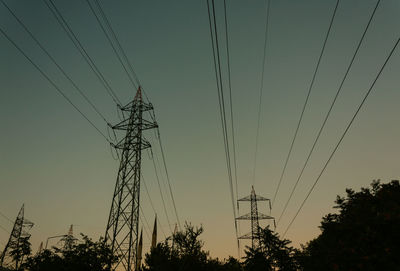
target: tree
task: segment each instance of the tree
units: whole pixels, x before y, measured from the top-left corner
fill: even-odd
[[[362,188],[360,192],[356,192],[350,189],[346,190],[347,197],[337,197],[335,208],[339,209],[339,214],[327,214],[322,220],[320,228],[322,232],[318,237],[311,241],[304,247],[300,260],[305,270],[398,270],[400,263],[399,255],[400,249],[398,244],[400,223],[400,186],[398,181],[393,181],[387,184],[382,184],[378,181],[374,181],[369,188]]]
[[[64,264],[63,258],[50,250],[46,249],[41,252],[35,256],[31,257],[29,257],[24,265],[24,269],[31,271],[52,271],[54,270],[65,271],[67,270]]]
[[[31,253],[31,243],[29,242],[30,236],[25,236],[27,237],[23,237],[19,238],[18,242],[15,247],[11,248],[10,255],[13,259],[15,263],[15,270],[20,270],[20,266],[24,263],[24,258],[30,255]]]
[[[226,266],[217,259],[211,259],[208,252],[206,252],[202,249],[204,244],[198,237],[203,233],[203,227],[194,227],[189,223],[185,223],[184,230],[176,232],[172,237],[167,239],[164,243],[160,243],[147,254],[145,256],[145,265],[142,269],[149,271],[190,271],[207,271],[230,270],[238,270],[236,269],[224,269]],[[229,262],[233,264],[233,259]]]
[[[247,271],[268,271],[273,270],[272,267],[272,262],[266,254],[261,248],[254,248],[248,247],[245,251],[246,256],[243,258],[245,258],[244,265],[244,269]]]
[[[143,270],[154,271],[167,271],[178,270],[179,264],[179,259],[177,255],[172,253],[171,247],[168,243],[168,239],[163,243],[158,243],[157,246],[151,249],[151,252],[145,255],[145,262],[146,266]]]
[[[242,264],[235,258],[231,256],[224,262],[222,270],[231,271],[242,271],[243,269]]]
[[[291,242],[287,239],[281,240],[278,234],[274,232],[267,226],[266,228],[260,230],[259,236],[260,240],[260,247],[255,249],[248,247],[245,252],[246,253],[245,260],[245,270],[253,271],[258,270],[277,270],[290,271],[298,269],[298,265],[295,257],[296,249],[289,246]]]
[[[29,257],[24,265],[24,269],[31,271],[48,271],[52,270],[63,271],[72,271],[70,270],[79,271],[106,271],[109,264],[116,262],[117,256],[113,255],[109,245],[106,244],[102,238],[96,242],[92,241],[89,237],[82,235],[83,241],[66,248],[50,250],[46,250],[32,257]]]

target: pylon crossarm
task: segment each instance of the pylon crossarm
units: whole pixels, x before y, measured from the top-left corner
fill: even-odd
[[[248,233],[239,237],[237,238],[240,239],[252,239],[252,233]]]
[[[135,104],[139,103],[135,100],[134,100],[124,106],[119,107],[119,108],[121,111],[130,112],[132,108],[134,102]],[[154,110],[154,108],[152,104],[150,103],[145,103],[143,101],[141,105],[140,105],[142,108],[142,112],[144,112]]]
[[[251,201],[251,196],[247,196],[246,197],[236,200],[238,201]]]
[[[236,220],[251,220],[251,214],[249,213],[246,214],[238,217],[237,216]]]
[[[258,201],[270,201],[270,199],[257,195],[255,195],[255,200]],[[249,196],[247,196],[237,200],[238,201],[250,201],[252,200],[251,196],[252,197],[250,194]]]
[[[266,219],[274,219],[274,217],[263,214],[259,212],[258,213],[258,218],[259,220]]]
[[[256,201],[269,201],[270,199],[257,195],[256,196]]]

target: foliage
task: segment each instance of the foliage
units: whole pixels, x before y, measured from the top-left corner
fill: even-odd
[[[244,267],[246,271],[268,271],[273,270],[272,267],[272,262],[269,258],[267,254],[260,249],[262,248],[254,248],[248,247],[245,251],[246,257],[245,255]]]
[[[295,249],[289,246],[291,242],[287,239],[281,240],[278,235],[279,234],[273,232],[269,227],[260,230],[260,248],[254,248],[247,247],[244,265],[245,265],[245,270],[253,271],[258,270],[279,270],[290,271],[298,269],[298,265],[295,257],[296,251]]]
[[[374,181],[370,188],[362,188],[360,192],[356,192],[350,189],[346,189],[347,197],[337,197],[335,208],[339,209],[339,214],[327,214],[322,220],[320,228],[322,232],[318,237],[311,241],[304,248],[300,260],[305,270],[398,270],[400,265],[398,240],[400,240],[399,230],[400,226],[400,186],[398,181],[393,181],[387,184],[382,184],[378,181]]]
[[[157,246],[151,250],[151,252],[145,255],[145,266],[143,266],[143,270],[150,271],[167,271],[171,270],[178,271],[220,271],[229,271],[227,270],[237,271],[241,270],[241,264],[235,259],[231,257],[226,262],[222,262],[217,259],[213,259],[209,257],[209,253],[202,250],[204,243],[198,238],[203,232],[203,227],[195,227],[185,222],[184,230],[173,234],[173,236],[162,243],[157,244]]]
[[[24,261],[24,258],[30,255],[31,253],[31,243],[29,242],[30,236],[25,236],[27,237],[21,237],[16,245],[10,251],[10,255],[15,263],[15,269],[19,271],[20,267]]]
[[[79,271],[102,271],[108,270],[108,265],[116,261],[117,257],[113,255],[109,246],[101,238],[99,241],[95,242],[86,236],[82,235],[83,241],[66,248],[50,250],[46,250],[32,257],[29,257],[24,265],[25,270],[34,271],[49,271],[53,270],[64,271],[72,271],[70,270]]]

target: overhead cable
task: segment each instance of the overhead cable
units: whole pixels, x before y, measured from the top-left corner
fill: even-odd
[[[179,228],[182,229],[181,226],[180,221],[177,210],[173,193],[170,179],[167,166],[166,159],[162,142],[160,133],[159,128],[157,128],[158,138],[157,138],[161,152],[163,164],[165,172],[169,190],[175,214]]]
[[[256,176],[257,155],[258,151],[259,134],[261,117],[263,91],[264,85],[264,78],[265,70],[266,58],[267,48],[268,36],[269,24],[270,2],[273,0],[266,0],[266,18],[265,35],[264,44],[263,55],[263,59],[262,66],[260,90],[258,107],[257,124],[256,134],[255,147],[254,163],[253,170],[253,185],[255,184]]]
[[[28,28],[23,22],[10,8],[5,2],[6,1],[2,0],[1,1],[6,8],[18,22],[30,36],[35,42],[50,59],[53,63],[59,70],[67,79],[73,86],[78,92],[92,108],[106,123],[108,123],[106,119],[102,113],[99,110],[90,100],[82,90],[77,85],[61,66],[42,44]]]
[[[60,89],[58,85],[55,84],[53,80],[51,80],[49,76],[22,50],[22,48],[17,45],[1,27],[0,26],[0,31],[7,40],[25,57],[42,75],[57,91],[69,104],[73,106],[76,111],[88,122],[107,142],[111,143],[107,137],[99,129],[72,101],[71,99],[67,97],[65,93]]]
[[[136,91],[138,87],[137,83],[134,82],[134,80],[128,70],[117,49],[114,43],[115,41],[118,45],[119,44],[118,40],[106,16],[98,2],[99,1],[95,1],[96,5],[99,9],[100,16],[101,16],[108,29],[113,33],[114,33],[112,36],[108,33],[103,24],[103,23],[97,14],[90,0],[86,0],[87,3],[92,13],[95,17],[102,30],[111,46],[118,60],[122,66],[129,79],[129,80]],[[123,52],[122,54],[125,54],[120,46],[119,45],[120,52]],[[114,42],[113,43],[112,37],[114,38]]]
[[[216,79],[218,97],[219,109],[221,121],[222,130],[224,145],[226,161],[228,177],[229,188],[231,196],[232,205],[234,222],[235,232],[237,238],[238,236],[238,230],[236,218],[235,197],[234,198],[232,175],[231,163],[229,142],[227,132],[225,104],[222,79],[221,66],[220,54],[218,38],[218,32],[216,23],[215,6],[214,0],[212,0],[212,16],[211,13],[209,0],[206,0],[208,13],[210,31],[212,47],[213,55],[214,67]]]
[[[169,228],[171,232],[172,234],[173,232],[173,230],[172,230],[170,221],[167,210],[164,198],[162,191],[160,180],[158,174],[158,172],[157,167],[155,163],[154,158],[150,160],[152,160],[154,169],[157,182],[160,194],[161,200],[163,205],[164,213],[165,213]]]
[[[228,28],[227,11],[226,4],[226,0],[224,0],[224,10],[225,32],[225,37],[226,47],[227,59],[228,77],[229,89],[230,111],[231,129],[232,143],[233,157],[234,171],[236,191],[236,198],[238,198],[238,188],[237,167],[236,150],[235,133],[234,124],[233,103],[232,92],[231,73],[230,58],[229,41],[228,32],[229,34]],[[239,208],[239,204],[237,204],[238,209]]]
[[[317,64],[314,71],[313,75],[303,107],[300,116],[299,120],[297,124],[295,132],[288,152],[280,178],[276,189],[274,195],[272,202],[272,207],[274,204],[281,184],[288,164],[298,133],[304,114],[306,107],[307,107],[312,88],[313,88],[317,73],[318,72],[322,57],[324,53],[328,38],[329,38],[331,30],[337,11],[340,0],[337,0],[336,3],[330,22],[324,41],[321,52],[320,53]]]
[[[294,193],[300,180],[313,152],[323,130],[325,126],[333,108],[341,91],[345,81],[353,64],[356,57],[367,32],[374,16],[377,9],[381,0],[378,0],[366,26],[363,33],[361,38],[358,44],[351,60],[349,64],[342,80],[337,91],[333,100],[316,137],[308,155],[295,183],[281,213],[277,222],[278,225],[283,216]]]
[[[284,237],[292,225],[295,220],[302,209],[305,203],[308,199],[310,195],[313,191],[334,155],[338,149],[344,138],[351,127],[358,114],[372,91],[376,83],[393,54],[397,47],[400,41],[400,38],[398,38],[382,66],[381,67],[378,73],[370,87],[366,93],[364,97],[347,126],[345,130],[336,145],[329,157],[325,163],[324,166],[318,176],[309,190],[305,198],[302,202],[297,211],[284,232],[283,237]]]
[[[82,56],[89,66],[106,90],[108,94],[117,105],[121,106],[121,103],[116,94],[108,82],[100,71],[95,63],[81,43],[77,37],[74,32],[64,18],[61,13],[53,2],[53,0],[43,0],[43,1],[52,13],[59,24],[63,29],[69,38]]]

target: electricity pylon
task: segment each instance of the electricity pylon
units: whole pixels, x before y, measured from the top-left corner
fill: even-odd
[[[158,127],[154,119],[154,114],[149,114],[150,120],[144,119],[144,113],[152,111],[153,107],[151,103],[146,103],[143,101],[141,88],[139,87],[133,101],[125,106],[119,108],[122,112],[123,120],[116,125],[111,127],[114,130],[126,131],[125,136],[113,146],[119,154],[120,162],[117,178],[107,225],[106,230],[105,239],[111,246],[113,254],[120,256],[117,263],[112,266],[111,270],[121,270],[131,271],[135,269],[137,258],[138,242],[139,220],[140,188],[142,150],[146,149],[151,147],[150,143],[141,135],[144,130],[152,129]]]
[[[16,219],[8,241],[0,257],[0,267],[14,267],[17,271],[23,259],[24,253],[24,243],[28,241],[30,237],[29,231],[33,226],[34,224],[24,218],[24,203],[20,210]],[[19,259],[11,256],[10,252],[16,252],[21,254]]]
[[[60,241],[63,242],[63,246],[64,250],[71,250],[76,243],[78,239],[74,237],[73,232],[73,226],[71,223],[68,233],[61,238]]]
[[[251,207],[251,212],[247,214],[240,216],[235,219],[240,220],[251,220],[251,232],[242,236],[238,237],[238,239],[251,239],[252,243],[252,249],[256,249],[260,247],[260,229],[259,220],[273,220],[275,225],[275,218],[258,212],[257,201],[269,201],[269,208],[271,211],[271,203],[270,199],[265,198],[256,194],[253,185],[252,188],[251,193],[249,196],[239,199],[238,202],[250,201]]]

